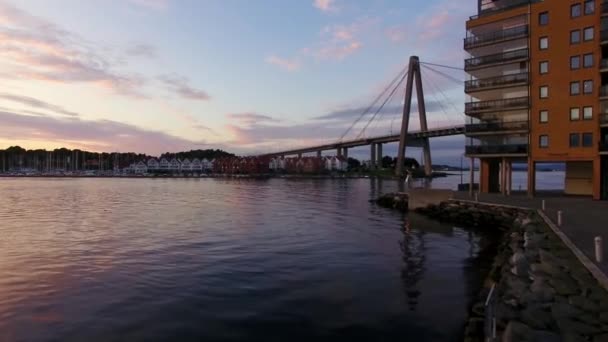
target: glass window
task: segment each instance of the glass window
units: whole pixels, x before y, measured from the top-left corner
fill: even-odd
[[[575,4],[571,6],[571,17],[573,18],[581,16],[581,5],[579,4]]]
[[[569,146],[572,147],[579,147],[580,145],[580,134],[576,133],[571,133],[569,137]]]
[[[548,42],[548,37],[541,37],[539,40],[539,48],[542,50],[548,49],[549,41]]]
[[[572,44],[576,44],[580,43],[581,37],[581,35],[580,30],[574,30],[570,32],[570,43]]]
[[[540,98],[548,98],[549,96],[549,90],[548,86],[541,86],[540,89]]]
[[[549,62],[547,61],[541,61],[539,65],[540,74],[547,74],[549,70]]]
[[[573,69],[579,69],[580,67],[580,56],[572,56],[570,59],[570,68]]]
[[[592,27],[588,27],[583,30],[583,37],[584,41],[592,41],[594,38],[594,28]]]
[[[583,112],[583,119],[585,120],[589,120],[593,119],[593,107],[584,107]]]
[[[546,110],[541,110],[539,114],[540,114],[540,123],[547,123],[548,121],[548,111]]]
[[[586,15],[594,14],[595,10],[595,0],[588,0],[584,2],[585,8],[584,10],[585,14]]]
[[[548,135],[540,135],[539,138],[539,147],[543,148],[547,148],[549,144],[549,140]]]
[[[570,95],[579,95],[580,93],[580,82],[576,81],[577,82],[571,82],[570,85]]]
[[[593,145],[593,133],[583,133],[582,143],[583,147],[592,147]]]
[[[592,94],[593,92],[593,81],[591,80],[587,80],[583,82],[583,93],[586,94]]]
[[[593,54],[585,54],[583,57],[583,64],[584,68],[589,68],[593,67],[594,61]]]
[[[570,108],[570,120],[573,121],[580,120],[580,109],[578,108]]]
[[[539,14],[539,25],[544,26],[544,25],[548,25],[549,17],[548,12],[543,12]]]

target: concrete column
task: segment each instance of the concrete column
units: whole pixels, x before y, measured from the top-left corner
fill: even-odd
[[[382,143],[378,143],[377,146],[377,152],[376,156],[377,160],[377,164],[378,168],[382,168],[383,149],[383,145]]]
[[[348,159],[348,149],[349,148],[345,147],[344,146],[342,154],[344,158]]]
[[[507,184],[506,183],[507,179],[506,175],[507,171],[506,162],[506,158],[503,157],[501,162],[500,169],[500,187],[501,193],[502,195],[506,195]]]
[[[528,188],[527,193],[528,191],[528,197],[533,198],[535,195],[535,186],[536,180],[535,175],[536,177],[535,170],[535,162],[530,158],[529,157],[528,164]]]
[[[342,156],[342,149],[343,148],[339,147],[337,149],[337,156]]]
[[[317,151],[317,157],[320,158],[322,157],[322,151]]]
[[[512,189],[513,188],[512,181],[512,161],[509,161],[507,165],[508,167],[507,178],[508,176],[507,183],[507,195],[511,195]]]
[[[469,191],[469,195],[472,196],[473,196],[474,188],[474,177],[475,173],[474,166],[474,158],[470,158],[470,168]]]
[[[375,169],[376,165],[376,144],[373,143],[369,146],[371,146],[370,155],[370,167],[371,169]]]

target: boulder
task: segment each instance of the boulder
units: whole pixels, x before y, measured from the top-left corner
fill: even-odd
[[[532,328],[540,330],[546,330],[550,328],[553,321],[552,314],[548,311],[544,310],[544,308],[538,305],[533,305],[524,309],[521,313],[521,321]]]
[[[533,331],[530,327],[520,322],[512,320],[508,323],[504,332],[503,333],[501,341],[506,342],[519,342],[529,340],[531,340],[532,335]]]

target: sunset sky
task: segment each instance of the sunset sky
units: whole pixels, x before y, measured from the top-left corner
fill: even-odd
[[[150,154],[201,148],[221,148],[244,154],[335,141],[380,91],[404,67],[410,55],[417,54],[423,61],[459,66],[463,64],[462,42],[465,19],[475,11],[475,1],[431,0],[371,0],[367,1],[333,0],[262,0],[258,1],[216,0],[32,0],[0,1],[0,148],[16,145],[28,148],[80,148],[98,151],[145,152]],[[435,75],[428,78],[442,93],[427,88],[431,126],[443,126],[459,121],[464,99],[462,88]],[[367,134],[395,132],[394,115],[399,112],[401,93],[398,101],[390,105],[383,122],[370,128]],[[454,141],[461,150],[463,138],[443,139],[447,155],[454,153]],[[435,105],[447,97],[456,104]],[[464,75],[456,70],[454,77],[464,80]]]

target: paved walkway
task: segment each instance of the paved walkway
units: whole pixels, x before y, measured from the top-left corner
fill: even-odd
[[[557,224],[557,212],[562,210],[562,224],[560,228],[576,246],[608,276],[608,201],[594,201],[589,198],[558,196],[551,194],[541,194],[532,199],[523,194],[516,193],[509,196],[504,196],[500,194],[479,194],[479,201],[482,202],[540,209],[542,205],[542,200],[545,200],[546,208],[545,213],[553,222]],[[597,236],[601,236],[604,242],[604,259],[602,263],[595,263],[594,239]],[[473,200],[467,192],[457,192],[454,197],[463,200]]]

